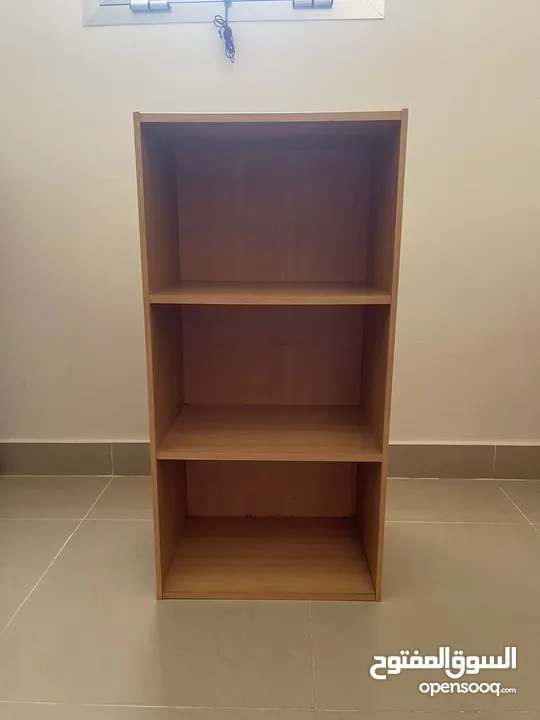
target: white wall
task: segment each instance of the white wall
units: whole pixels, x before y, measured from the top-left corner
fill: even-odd
[[[83,29],[79,0],[28,0],[0,3],[0,249],[0,437],[6,439],[144,439],[147,435],[144,357],[132,125],[132,111],[265,111],[411,109],[392,431],[393,440],[540,440],[540,2],[536,0],[387,0],[387,19],[381,22],[254,24],[236,26],[237,62],[233,67],[224,58],[214,27],[207,25]]]

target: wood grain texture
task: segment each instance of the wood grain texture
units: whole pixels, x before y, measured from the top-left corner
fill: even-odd
[[[316,122],[325,123],[349,123],[397,121],[401,120],[404,111],[384,111],[380,112],[341,112],[265,113],[140,113],[140,123],[192,123],[196,124],[225,123],[308,123]]]
[[[277,518],[257,519],[189,518],[182,536],[165,587],[164,598],[286,599],[355,600],[374,599],[374,591],[354,519],[281,519]]]
[[[394,223],[384,223],[393,241],[392,257],[391,292],[393,300],[388,321],[388,338],[386,364],[386,381],[385,385],[383,434],[382,441],[383,457],[378,502],[379,513],[378,522],[374,526],[378,531],[377,543],[378,547],[376,572],[373,576],[377,602],[382,599],[382,576],[385,518],[387,473],[388,465],[391,403],[397,311],[397,303],[402,223],[408,121],[408,110],[403,110],[403,118],[400,126],[399,141],[393,145],[393,153],[394,161],[390,164],[391,172],[397,172],[397,181],[395,185],[388,179],[389,193],[395,187]]]
[[[260,282],[256,283],[240,282],[182,282],[152,293],[149,300],[153,304],[208,305],[314,305],[388,305],[391,301],[391,295],[367,286],[361,283],[312,283],[306,282],[300,283]]]
[[[352,407],[227,406],[201,406],[185,405],[173,426],[158,449],[158,459],[215,460],[268,460],[362,462],[381,461],[381,451],[370,430],[366,427],[360,409]]]
[[[156,447],[160,444],[176,418],[182,406],[184,393],[183,374],[182,330],[181,315],[175,307],[164,306],[150,308],[150,345],[152,376],[152,412],[150,417],[151,427],[155,439]]]
[[[187,462],[187,483],[188,511],[190,516],[253,517],[350,517],[356,515],[356,464],[343,463],[281,462],[218,461],[210,462]]]
[[[407,113],[345,113],[212,115],[134,115],[149,396],[151,454],[158,597],[247,597],[329,599],[380,599],[387,463],[407,124]],[[185,520],[191,510],[206,517]]]
[[[297,307],[221,307],[187,306],[182,308],[184,347],[184,397],[187,404],[338,405],[358,405],[360,401],[363,308],[351,306]]]
[[[397,163],[392,163],[391,168],[397,172],[395,211],[395,222],[390,227],[393,239],[392,266],[392,283],[391,292],[393,300],[390,308],[389,331],[389,341],[388,348],[386,394],[385,399],[385,418],[383,444],[387,459],[390,428],[390,417],[393,371],[395,343],[395,336],[397,312],[397,302],[399,275],[402,225],[406,154],[408,123],[408,111],[403,109],[403,118],[400,129],[399,141],[393,151],[398,157]]]
[[[135,117],[138,190],[139,194],[139,210],[143,279],[146,283],[148,294],[161,287],[172,284],[178,277],[178,265],[179,251],[177,239],[178,232],[176,186],[176,169],[173,161],[174,157],[163,140],[149,133],[145,133]]]
[[[150,293],[155,288],[173,281],[178,260],[175,186],[172,174],[173,166],[167,158],[159,139],[149,139],[144,135],[139,115],[134,113],[134,128],[139,215],[141,263],[142,275],[150,439],[150,447],[154,525],[155,568],[157,598],[163,597],[163,584],[170,565],[186,511],[185,474],[183,480],[170,477],[178,474],[170,466],[158,468],[156,456],[157,448],[181,407],[182,385],[182,366],[181,335],[177,334],[178,325],[168,309],[154,321],[149,299]]]
[[[363,407],[367,421],[382,448],[384,438],[388,412],[386,402],[388,375],[388,355],[390,339],[390,307],[372,307],[364,315],[361,394]]]
[[[278,282],[361,282],[365,281],[371,152],[369,145],[347,146],[337,149],[297,149],[277,146],[269,150],[262,144],[251,147],[222,143],[212,149],[203,144],[179,153],[177,166],[180,263],[180,279],[185,281]]]
[[[357,499],[356,516],[369,570],[374,586],[381,580],[378,576],[380,559],[382,551],[381,540],[384,523],[384,500],[382,496],[383,488],[383,468],[382,463],[365,463],[357,465]]]
[[[371,179],[371,206],[367,260],[367,276],[370,282],[390,293],[393,289],[394,267],[394,258],[396,250],[396,225],[398,213],[398,199],[400,191],[399,171],[401,140],[401,125],[397,123],[393,132],[380,137],[373,144]]]
[[[159,462],[156,467],[153,485],[154,499],[154,525],[156,556],[156,560],[158,567],[158,584],[157,589],[158,599],[163,597],[164,582],[168,575],[183,528],[187,515],[186,466],[186,462]]]

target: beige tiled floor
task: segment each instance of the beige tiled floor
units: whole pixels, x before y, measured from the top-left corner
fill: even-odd
[[[89,519],[152,519],[151,495],[148,477],[116,477],[102,497],[89,514]]]
[[[540,718],[540,499],[540,482],[398,480],[389,482],[384,597],[382,604],[282,602],[155,602],[150,494],[147,478],[98,478],[0,478],[0,720],[323,720],[420,720],[427,717],[458,720],[463,712],[495,720]],[[386,681],[373,681],[368,673],[374,654],[394,654],[404,647],[431,653],[441,644],[478,654],[499,654],[505,644],[518,646],[518,670],[511,672],[484,671],[480,681],[518,688],[515,695],[424,695],[417,690],[420,682],[445,682],[435,671],[405,672]]]
[[[529,521],[540,526],[540,481],[523,481],[521,482],[503,482],[501,485],[504,491],[510,499],[526,516]]]
[[[88,509],[110,480],[106,477],[89,477],[49,476],[45,477],[35,476],[0,476],[0,518],[73,518],[80,519],[87,513]]]

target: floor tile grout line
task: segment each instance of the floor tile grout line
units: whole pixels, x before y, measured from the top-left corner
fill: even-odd
[[[141,478],[150,479],[150,475],[145,473],[130,473],[126,474],[116,473],[94,474],[63,473],[49,474],[18,474],[0,473],[0,481],[3,478],[29,478],[33,479],[38,478],[61,478],[82,479],[87,478],[91,479],[100,478]]]
[[[150,472],[112,473],[5,473],[0,473],[0,479],[7,477],[12,478],[109,478],[112,476],[115,478],[150,478]],[[438,480],[463,483],[476,482],[495,482],[499,483],[503,480],[505,482],[540,483],[540,478],[530,478],[508,477],[503,478],[487,477],[436,477],[420,476],[416,477],[402,476],[389,476],[388,481],[399,481]]]
[[[60,548],[25,598],[16,610],[0,633],[0,638],[5,633],[26,603],[32,595],[55,562],[93,509],[108,488],[114,478],[111,475],[109,480],[87,512],[79,522]]]
[[[7,477],[12,478],[112,478],[112,473],[98,474],[63,473],[42,473],[38,474],[26,473],[16,473],[12,474],[8,473],[0,473],[0,479]],[[141,476],[123,476],[126,477],[148,477],[141,474]]]
[[[26,516],[22,517],[0,517],[0,522],[25,521],[53,522],[58,521],[78,522],[84,518],[78,517],[75,518],[71,517],[37,517]],[[124,522],[152,522],[152,518],[133,518],[111,517],[87,517],[86,521],[95,522],[93,521]]]
[[[308,601],[309,628],[310,634],[311,663],[313,691],[314,709],[316,712],[318,709],[316,681],[315,652],[314,641],[313,625],[312,614],[312,602]]]
[[[415,477],[403,476],[394,476],[388,477],[388,481],[396,481],[400,482],[407,481],[440,481],[450,483],[456,483],[465,484],[478,482],[483,483],[491,482],[492,483],[499,483],[503,480],[506,482],[540,482],[540,478],[517,478],[507,477],[503,478],[487,477],[439,477],[419,476]]]
[[[536,533],[540,534],[540,531],[530,519],[526,515],[512,499],[506,492],[502,486],[499,486],[501,491],[512,504],[525,519],[528,523],[533,529]]]
[[[204,711],[213,710],[223,711],[224,710],[261,711],[280,712],[284,711],[305,712],[313,711],[313,707],[294,707],[238,706],[217,706],[195,705],[170,705],[148,704],[129,704],[69,702],[45,701],[34,701],[12,700],[0,699],[0,705],[26,705],[39,706],[100,708],[123,709],[194,710],[200,710]]]
[[[45,522],[78,522],[84,519],[88,522],[96,522],[100,521],[109,522],[152,522],[152,518],[146,517],[134,518],[126,517],[64,517],[60,516],[56,517],[52,516],[43,517],[39,516],[22,516],[4,517],[0,516],[0,522],[28,522],[32,521]],[[459,520],[453,521],[425,520],[385,520],[386,524],[407,524],[430,525],[476,525],[489,526],[493,525],[504,526],[521,526],[523,522],[475,521],[463,521]],[[528,520],[531,525],[535,524]]]
[[[123,518],[117,517],[119,518],[113,517],[89,517],[85,519],[88,522],[97,522],[101,521],[108,522],[152,522],[152,518]]]
[[[397,718],[404,716],[415,718],[437,718],[440,714],[441,710],[410,710],[390,709],[382,712],[386,713],[391,717]],[[490,717],[492,714],[492,710],[471,710],[473,711],[455,709],[457,710],[446,710],[446,712],[451,714],[456,718],[471,720],[478,718]],[[324,709],[323,713],[334,714],[332,713],[347,714],[353,713],[361,716],[371,717],[371,711],[359,709],[332,709]],[[506,711],[501,712],[508,714],[509,719],[514,720],[514,714],[526,716],[533,715],[538,716],[540,711],[536,710],[528,710]]]
[[[244,706],[216,706],[194,705],[173,705],[139,704],[92,703],[76,702],[38,701],[31,701],[0,699],[0,705],[11,705],[20,706],[24,705],[35,706],[77,708],[130,709],[167,710],[177,710],[226,711],[230,710],[234,711],[281,712],[308,712],[314,709],[309,707],[286,707]],[[366,710],[325,708],[322,713],[347,713],[366,714],[370,712]],[[415,711],[389,710],[388,712],[396,715],[410,712],[414,715],[434,715],[439,711]],[[488,715],[491,711],[480,710],[470,713],[471,717],[476,716]],[[517,713],[539,715],[539,710],[522,710]],[[456,715],[461,715],[463,711],[456,711]]]
[[[22,516],[18,517],[16,516],[14,517],[0,517],[0,522],[15,522],[20,521],[27,522],[31,521],[46,522],[64,522],[78,522],[83,518],[79,517],[42,517]]]
[[[458,521],[416,520],[386,520],[386,524],[401,524],[438,525],[485,525],[490,526],[494,525],[501,526],[522,526],[523,522],[509,522],[487,521]]]

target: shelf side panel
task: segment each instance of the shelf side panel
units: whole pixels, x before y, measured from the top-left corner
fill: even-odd
[[[161,461],[156,464],[153,486],[153,493],[155,552],[158,600],[162,598],[164,585],[173,561],[176,550],[187,516],[186,467],[186,463],[182,461]]]
[[[390,323],[391,315],[389,307],[373,307],[365,314],[363,354],[362,363],[362,383],[361,388],[362,404],[367,421],[381,447],[384,441],[386,424],[388,421],[387,398],[390,340]]]
[[[382,546],[385,517],[385,480],[382,463],[358,464],[357,475],[357,504],[356,513],[359,529],[363,544],[367,562],[378,600],[380,600],[380,580],[382,568]]]
[[[408,112],[404,110],[398,133],[392,135],[375,151],[372,178],[372,210],[367,271],[369,282],[391,293],[392,301],[390,307],[374,307],[369,309],[364,328],[363,374],[362,379],[363,407],[368,422],[382,448],[382,461],[380,465],[359,467],[358,494],[358,518],[377,600],[382,598],[382,564],[389,443],[391,402],[399,271]]]
[[[176,174],[173,158],[165,142],[149,128],[139,125],[135,118],[135,129],[139,212],[143,282],[145,301],[150,293],[173,284],[179,280],[178,261],[179,254],[178,241]]]
[[[150,306],[150,293],[178,282],[178,246],[175,167],[167,151],[166,143],[148,128],[141,125],[138,114],[134,116],[141,254],[145,327],[152,483],[154,522],[156,582],[158,599],[163,597],[163,586],[169,570],[187,510],[185,478],[185,463],[157,463],[157,449],[178,413],[182,402],[182,362],[181,329],[178,320],[179,315],[168,308],[161,308],[158,314]]]
[[[151,341],[151,384],[152,396],[151,400],[153,431],[157,448],[161,443],[174,422],[183,405],[184,392],[183,373],[182,327],[181,311],[174,307],[164,306],[159,308],[152,307],[150,311]]]
[[[368,274],[369,282],[392,295],[391,307],[372,307],[366,315],[364,337],[362,400],[368,421],[383,449],[383,454],[387,455],[389,435],[391,394],[395,336],[403,196],[407,123],[407,114],[405,110],[403,121],[394,132],[378,142],[373,156],[370,236],[368,255]]]
[[[392,130],[378,137],[374,143],[372,154],[370,212],[367,255],[367,276],[369,284],[391,294],[394,289],[395,272],[399,249],[399,235],[401,208],[402,181],[400,177],[401,147],[405,141],[402,124],[396,123]]]
[[[157,459],[157,448],[166,435],[182,406],[183,387],[182,378],[182,346],[181,317],[177,308],[163,307],[156,309],[148,306],[150,350],[148,354],[149,372],[151,460],[157,587],[158,597],[162,597],[164,579],[167,575],[187,510],[185,474],[185,462],[159,463]]]

